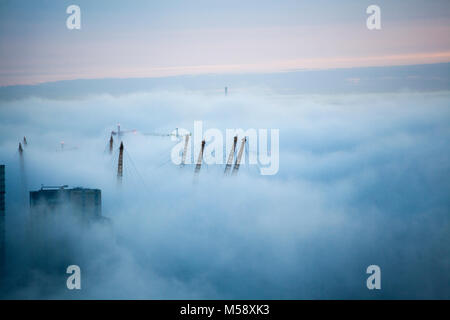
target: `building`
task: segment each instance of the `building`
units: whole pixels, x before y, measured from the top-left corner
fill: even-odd
[[[4,261],[5,257],[5,165],[0,165],[0,268],[4,267],[3,266]]]
[[[29,192],[30,212],[27,231],[28,243],[27,247],[30,267],[52,273],[67,267],[68,265],[82,263],[85,258],[85,251],[80,248],[86,249],[86,241],[95,241],[90,245],[94,246],[102,241],[109,241],[112,237],[112,225],[110,219],[103,217],[102,212],[101,189],[78,188],[72,188],[65,186],[47,187],[43,186],[38,190]]]
[[[67,186],[53,187],[46,187],[42,186],[40,190],[30,192],[30,212],[32,217],[42,217],[50,215],[71,213],[85,221],[99,220],[103,219],[101,209],[101,190],[97,189],[79,188],[68,188]]]

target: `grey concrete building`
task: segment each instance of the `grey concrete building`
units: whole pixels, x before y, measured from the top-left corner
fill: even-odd
[[[79,188],[68,188],[67,186],[55,187],[43,187],[39,191],[30,191],[30,212],[32,217],[43,216],[57,214],[62,214],[66,212],[69,212],[84,220],[93,220],[102,219],[101,204],[101,190],[97,189]]]
[[[5,186],[5,165],[0,165],[0,269],[3,268],[5,256],[5,191],[6,193]]]

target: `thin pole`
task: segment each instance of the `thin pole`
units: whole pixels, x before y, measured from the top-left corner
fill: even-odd
[[[117,175],[117,180],[119,184],[121,184],[123,175],[123,154],[124,146],[123,148],[123,143],[122,141],[119,150],[118,168]]]
[[[189,135],[186,135],[185,139],[185,143],[182,157],[181,166],[182,168],[185,165],[187,150],[189,139]]]
[[[202,143],[200,152],[198,158],[195,170],[195,172],[197,175],[200,171],[203,158],[203,153],[205,145],[205,140],[203,140]]]
[[[236,160],[232,173],[232,175],[236,175],[238,171],[240,166],[241,160],[245,146],[246,138],[245,136],[242,140],[240,148]]]
[[[109,142],[109,153],[111,154],[113,150],[113,143],[114,141],[112,135],[111,136]]]
[[[234,139],[232,149],[230,152],[226,165],[224,173],[224,175],[228,174],[232,166],[232,163],[234,158],[237,142],[237,136],[235,136]]]

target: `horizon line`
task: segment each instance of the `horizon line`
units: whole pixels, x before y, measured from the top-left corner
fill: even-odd
[[[405,63],[381,65],[376,64],[351,66],[340,66],[325,68],[321,67],[301,68],[284,69],[274,70],[254,70],[240,71],[234,70],[218,72],[181,73],[162,75],[151,75],[120,77],[121,76],[99,77],[81,77],[65,78],[47,81],[40,81],[29,83],[0,84],[0,88],[4,89],[10,87],[17,87],[26,86],[30,87],[61,82],[97,80],[114,80],[161,79],[183,77],[193,77],[217,75],[251,75],[278,74],[302,72],[349,70],[357,69],[386,68],[421,66],[444,64],[450,64],[450,56],[450,52],[444,52],[445,57],[448,53],[449,59],[448,61],[438,61],[418,63]],[[194,66],[190,67],[175,67],[177,69],[203,67],[207,68],[212,66]],[[159,69],[176,69],[171,66],[167,68],[156,68]]]

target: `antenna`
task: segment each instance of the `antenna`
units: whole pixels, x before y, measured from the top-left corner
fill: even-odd
[[[245,136],[242,140],[240,148],[236,160],[232,173],[232,175],[236,175],[238,171],[240,166],[241,160],[245,146],[246,140],[247,140]]]
[[[110,136],[109,145],[109,153],[111,154],[113,150],[113,143],[114,141],[112,135]]]
[[[195,170],[195,174],[198,174],[200,171],[202,163],[203,157],[203,153],[205,145],[205,140],[203,140],[202,143],[200,152],[198,158]]]
[[[189,140],[189,136],[191,135],[187,134],[185,137],[185,143],[182,157],[181,166],[182,168],[185,165],[187,150]]]
[[[224,174],[225,175],[230,171],[234,157],[236,148],[237,142],[238,137],[236,136],[235,135],[233,142],[232,150],[230,152],[226,165],[225,169]]]
[[[118,168],[117,175],[117,181],[119,185],[121,184],[123,175],[123,151],[124,149],[123,142],[121,142],[119,150]]]

